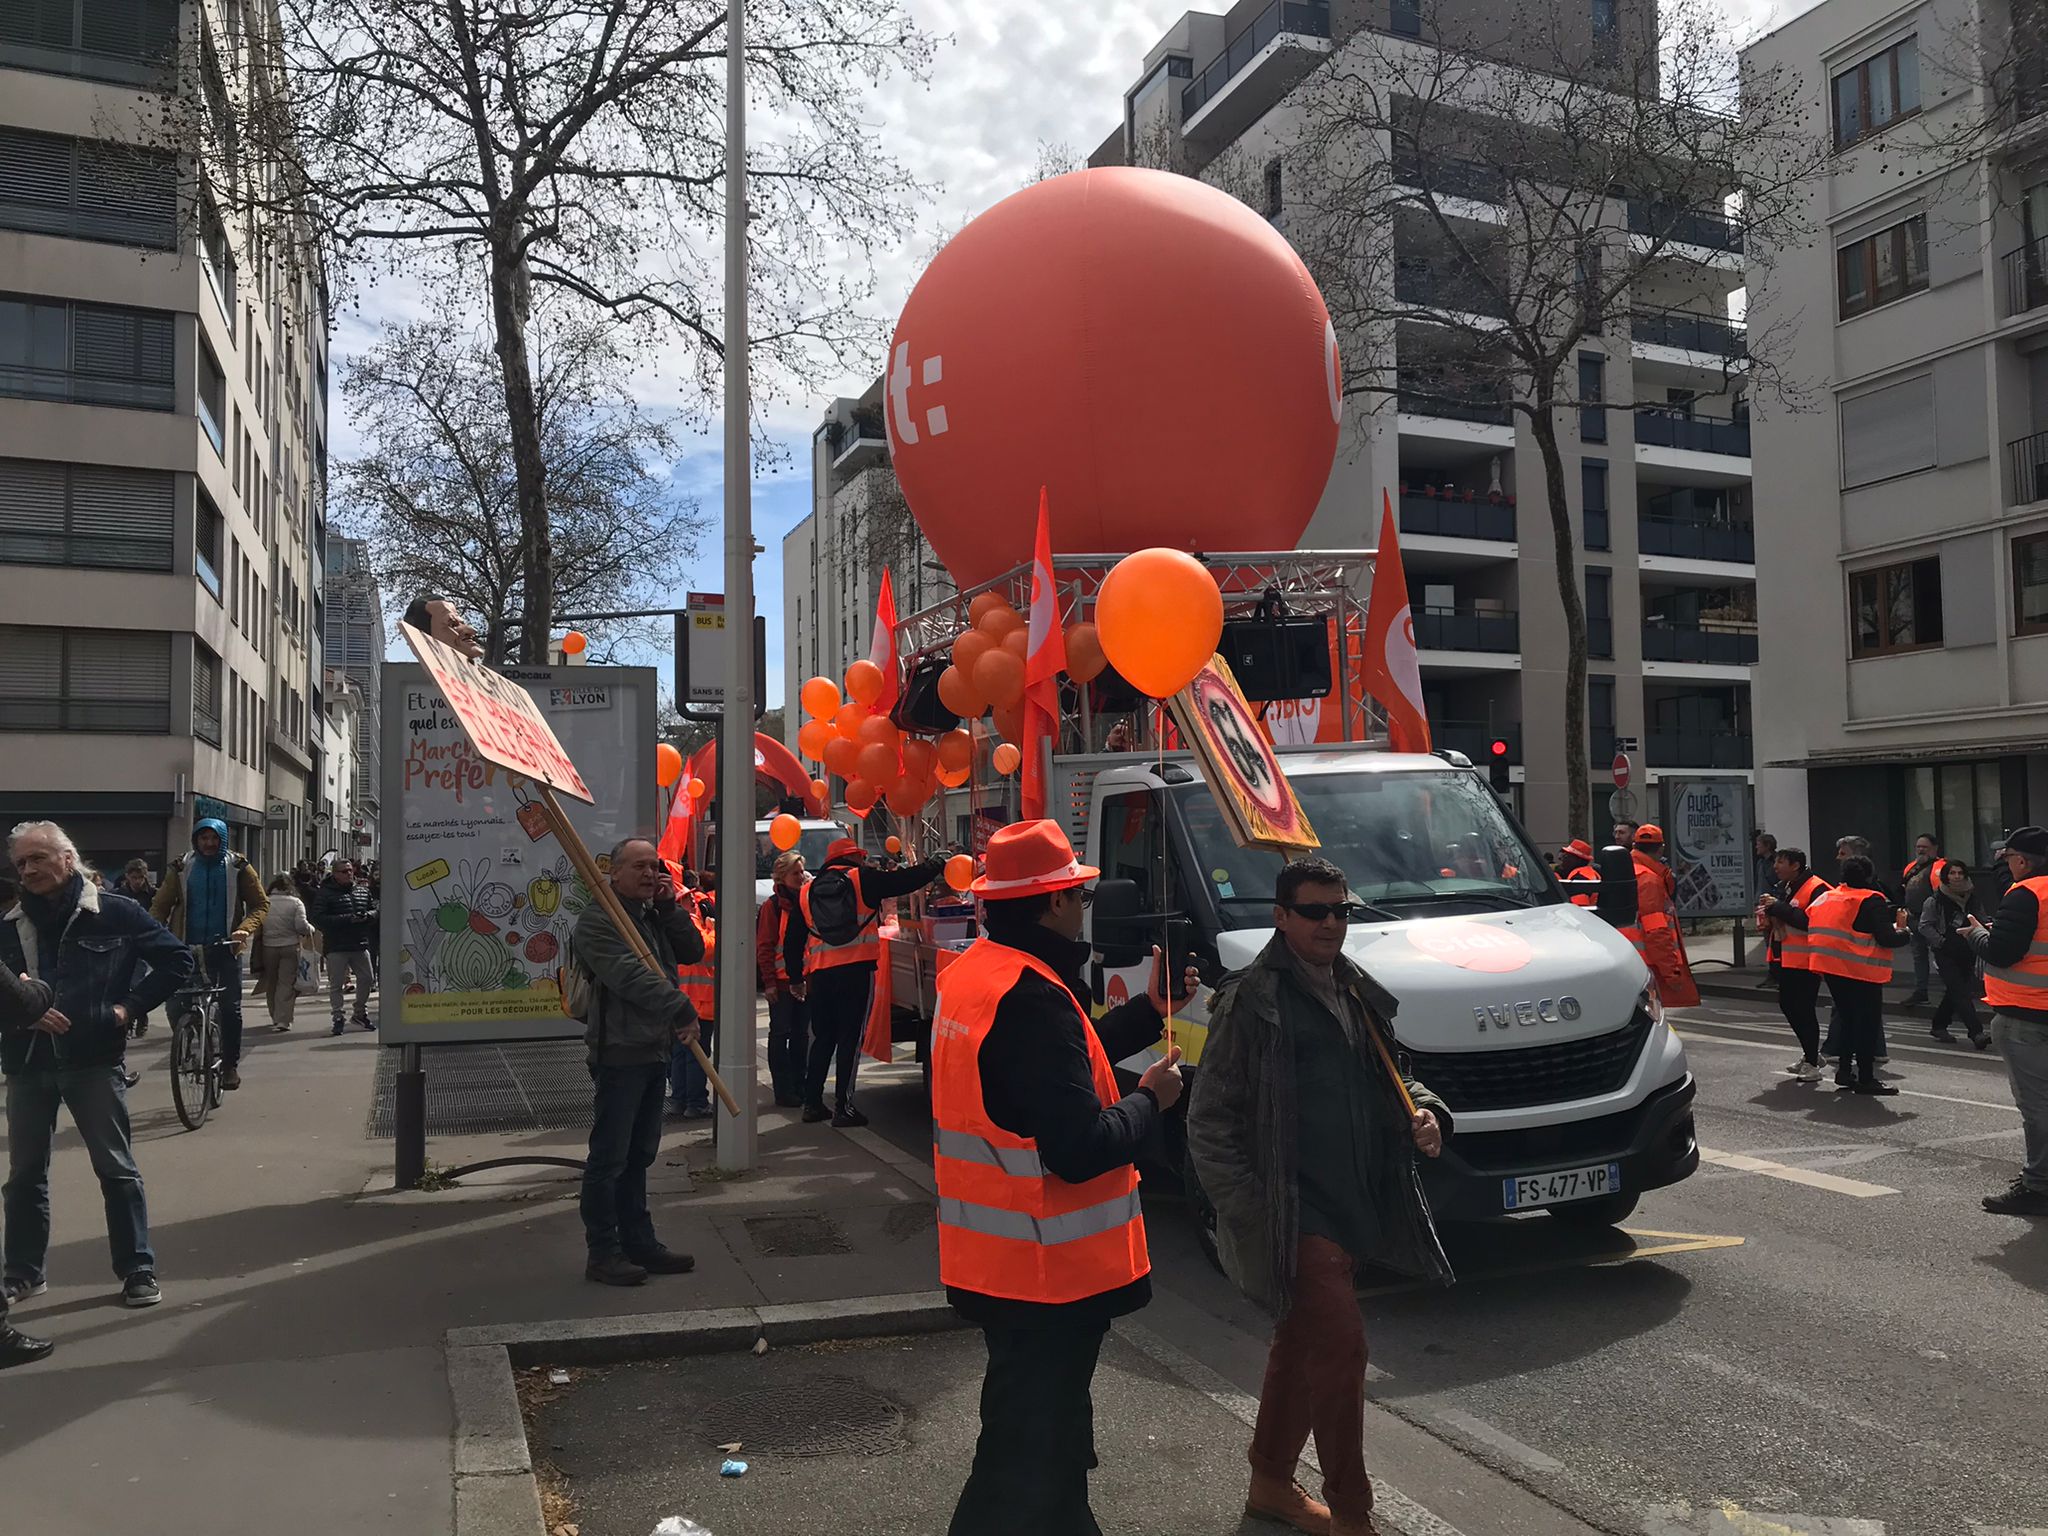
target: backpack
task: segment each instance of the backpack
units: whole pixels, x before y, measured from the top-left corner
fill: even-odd
[[[570,937],[565,934],[562,943],[562,962],[559,974],[561,1005],[564,1015],[588,1024],[599,1000],[600,988],[594,976],[580,960]]]
[[[869,924],[878,921],[879,913],[870,911],[864,918],[857,888],[847,869],[828,867],[811,880],[804,890],[805,916],[811,931],[826,946],[839,947],[852,943]]]

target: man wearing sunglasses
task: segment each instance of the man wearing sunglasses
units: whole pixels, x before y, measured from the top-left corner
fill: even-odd
[[[1423,1196],[1414,1157],[1439,1155],[1451,1120],[1442,1103],[1414,1081],[1405,1084],[1417,1110],[1411,1117],[1372,1037],[1377,1031],[1391,1052],[1395,1000],[1342,953],[1349,923],[1361,915],[1337,866],[1316,857],[1287,864],[1276,879],[1275,937],[1249,967],[1225,981],[1216,996],[1187,1124],[1189,1147],[1201,1185],[1216,1211],[1218,1256],[1235,1284],[1277,1318],[1250,1455],[1252,1475],[1247,1511],[1318,1535],[1377,1536],[1363,1445],[1363,1395],[1367,1350],[1353,1276],[1362,1262],[1447,1283],[1452,1277]],[[1327,1503],[1311,1499],[1295,1480],[1297,1462],[1311,1431],[1316,1439]]]

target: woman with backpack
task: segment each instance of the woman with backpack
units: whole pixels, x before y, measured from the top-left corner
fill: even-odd
[[[1979,1050],[1987,1049],[1991,1039],[1976,1010],[1976,955],[1966,936],[1971,923],[1970,909],[1973,885],[1968,867],[1961,860],[1943,860],[1941,882],[1925,900],[1917,920],[1917,933],[1937,967],[1944,991],[1933,1020],[1932,1039],[1953,1043],[1952,1022],[1959,1016],[1973,1045]]]
[[[279,874],[269,883],[270,903],[259,933],[258,968],[263,984],[263,990],[274,1032],[282,1033],[291,1030],[297,1003],[298,959],[302,940],[311,937],[315,931],[290,874]]]

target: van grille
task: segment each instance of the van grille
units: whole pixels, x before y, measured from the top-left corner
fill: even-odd
[[[1590,1098],[1615,1091],[1625,1083],[1641,1053],[1652,1024],[1647,1014],[1639,1011],[1628,1026],[1608,1034],[1561,1043],[1497,1051],[1408,1053],[1414,1076],[1454,1112],[1509,1109]]]

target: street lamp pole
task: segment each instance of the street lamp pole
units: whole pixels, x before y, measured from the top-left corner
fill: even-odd
[[[724,457],[726,673],[718,755],[719,916],[718,1017],[723,1023],[718,1053],[721,1072],[740,1105],[740,1114],[717,1116],[716,1148],[719,1167],[735,1171],[752,1168],[756,1157],[756,1061],[753,873],[756,858],[753,809],[753,608],[748,308],[745,54],[744,0],[728,0],[724,366]]]

